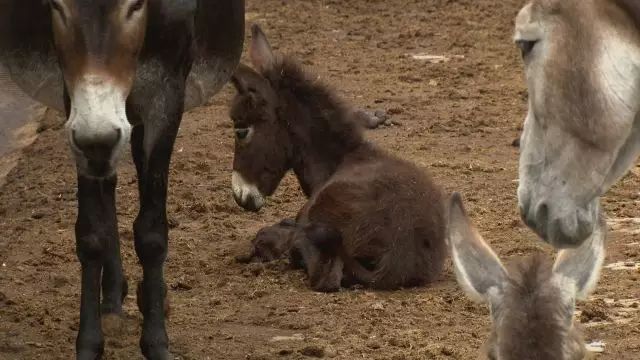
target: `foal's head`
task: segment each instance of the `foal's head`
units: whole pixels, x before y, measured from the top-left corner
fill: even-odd
[[[486,302],[490,306],[492,323],[492,333],[485,347],[486,356],[491,360],[582,360],[587,353],[578,329],[572,324],[576,299],[584,299],[595,287],[604,256],[604,230],[598,228],[589,240],[576,250],[562,250],[554,264],[544,256],[538,255],[521,262],[511,271],[507,271],[499,259],[478,233],[466,215],[460,195],[455,193],[450,200],[449,239],[455,269],[459,284],[472,299]]]
[[[232,180],[233,194],[237,203],[248,210],[257,211],[264,205],[264,197],[272,194],[289,168],[291,145],[286,124],[278,119],[278,95],[267,78],[263,74],[273,69],[277,60],[265,35],[255,24],[252,28],[252,39],[249,51],[251,61],[256,70],[241,64],[231,79],[238,92],[231,107],[230,116],[233,122],[235,135],[235,153]]]
[[[128,141],[131,127],[128,121],[125,109],[125,104],[134,80],[138,54],[143,46],[147,21],[147,0],[48,0],[50,5],[55,46],[70,101],[65,101],[69,117],[67,124],[68,136],[81,174],[96,177],[108,176],[112,173],[119,154]]]
[[[308,196],[313,187],[324,181],[333,171],[346,152],[358,145],[362,140],[361,125],[351,118],[352,113],[329,88],[309,75],[294,59],[275,55],[265,35],[255,24],[252,28],[252,40],[249,47],[249,54],[253,68],[241,65],[231,79],[238,92],[232,104],[230,115],[233,122],[235,134],[235,153],[232,180],[234,198],[238,204],[248,210],[256,211],[263,206],[265,197],[272,194],[287,171],[292,168],[307,179],[301,181],[302,188]],[[310,166],[323,167],[317,171],[299,170]],[[305,151],[314,152],[311,156]]]
[[[548,242],[559,248],[578,246],[590,236],[598,222],[598,198],[630,168],[640,152],[640,126],[637,120],[640,107],[640,3],[636,0],[533,0],[520,11],[516,21],[514,39],[522,53],[529,93],[529,107],[522,134],[518,194],[521,213],[526,223]]]

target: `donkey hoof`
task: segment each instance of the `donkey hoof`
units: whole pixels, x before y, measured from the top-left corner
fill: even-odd
[[[162,360],[171,359],[170,354],[168,350],[168,342],[165,336],[154,337],[154,341],[146,341],[147,337],[143,335],[143,340],[141,340],[141,349],[143,354],[146,359],[153,360]]]
[[[170,354],[166,348],[150,348],[145,351],[143,349],[143,354],[146,359],[151,360],[166,360],[171,358]]]
[[[89,349],[81,349],[83,350],[78,350],[76,358],[78,360],[97,360],[102,358],[102,352],[97,352],[93,350]]]
[[[125,322],[122,314],[112,313],[102,315],[102,325],[103,333],[107,336],[118,336],[124,330],[124,326]]]

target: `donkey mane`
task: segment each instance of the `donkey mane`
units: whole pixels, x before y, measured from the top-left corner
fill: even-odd
[[[268,80],[281,101],[279,110],[281,119],[294,119],[295,123],[288,123],[287,127],[293,129],[303,126],[309,126],[310,141],[316,146],[321,145],[331,158],[340,157],[361,145],[364,141],[361,124],[354,119],[352,109],[336,95],[335,90],[323,83],[320,79],[304,69],[302,65],[289,56],[278,57],[273,67],[262,74]]]

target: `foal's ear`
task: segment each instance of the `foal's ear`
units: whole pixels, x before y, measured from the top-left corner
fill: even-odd
[[[599,216],[599,221],[591,237],[576,249],[564,249],[560,251],[553,268],[556,279],[560,280],[560,284],[566,284],[567,281],[574,286],[575,293],[573,294],[576,299],[584,299],[595,289],[601,270],[605,255],[606,222],[603,214]]]
[[[508,278],[507,272],[497,256],[480,235],[469,219],[463,205],[461,195],[455,191],[450,198],[449,206],[448,240],[450,246],[455,270],[458,282],[470,298],[477,301],[484,301],[492,305],[497,305],[502,299],[503,288]]]
[[[257,24],[252,25],[252,38],[249,50],[249,56],[252,63],[256,70],[263,72],[272,68],[275,61],[275,56],[265,34]]]

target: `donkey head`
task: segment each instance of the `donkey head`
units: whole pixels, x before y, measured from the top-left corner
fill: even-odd
[[[69,118],[66,126],[71,147],[75,156],[79,172],[85,176],[101,177],[110,175],[113,171],[118,157],[128,140],[131,128],[126,115],[125,104],[134,80],[138,54],[143,46],[147,22],[147,0],[49,0],[51,11],[54,42],[69,99],[65,101]]]
[[[522,53],[529,95],[529,106],[521,139],[518,198],[521,213],[525,222],[546,241],[559,248],[577,247],[590,236],[598,224],[599,205],[598,198],[630,168],[640,152],[640,128],[637,115],[640,108],[640,6],[636,0],[533,0],[521,10],[516,19],[514,39]]]
[[[232,178],[233,196],[238,204],[247,210],[258,211],[264,204],[264,197],[272,194],[290,166],[291,148],[287,126],[278,118],[277,111],[279,106],[277,93],[266,76],[273,68],[277,60],[265,35],[255,24],[252,28],[252,39],[249,51],[252,64],[256,71],[242,64],[233,76],[232,81],[238,92],[233,102],[230,113],[235,132],[235,153]]]
[[[604,227],[598,227],[591,237],[580,248],[561,251],[554,265],[542,256],[533,257],[509,273],[499,259],[473,226],[464,209],[460,194],[454,193],[450,200],[449,239],[456,274],[459,283],[470,298],[488,303],[491,311],[492,333],[484,349],[489,360],[577,360],[585,358],[586,350],[578,330],[572,322],[576,299],[585,299],[595,286],[604,257]]]

